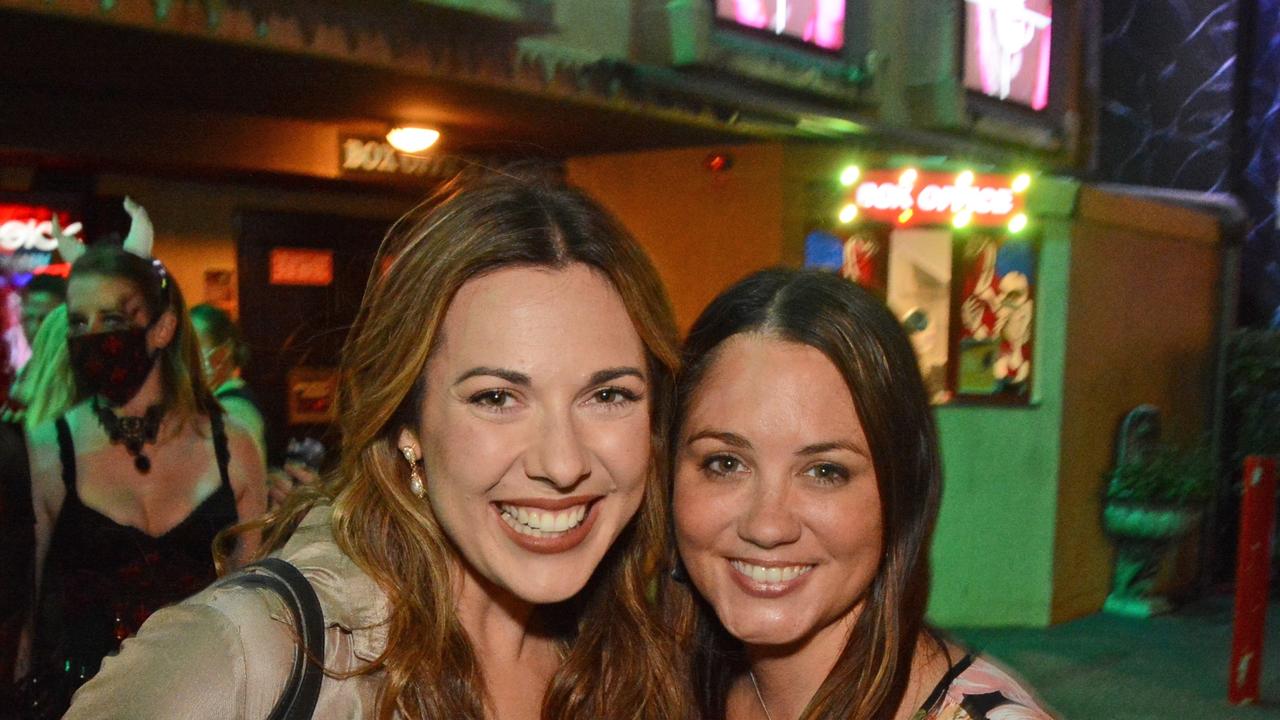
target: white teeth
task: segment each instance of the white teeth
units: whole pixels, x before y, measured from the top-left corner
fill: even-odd
[[[797,565],[781,567],[767,567],[753,564],[738,560],[730,560],[732,567],[738,572],[756,582],[767,584],[777,584],[789,582],[813,569],[814,565]]]
[[[585,518],[587,506],[581,505],[558,511],[542,510],[505,504],[500,504],[502,519],[517,532],[534,537],[547,537],[566,532],[579,526]]]

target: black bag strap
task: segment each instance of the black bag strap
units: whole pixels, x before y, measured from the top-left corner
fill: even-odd
[[[293,615],[296,633],[301,642],[296,651],[292,671],[283,691],[267,720],[309,720],[313,715],[324,675],[322,665],[325,653],[324,620],[319,600],[309,581],[294,565],[280,558],[270,557],[246,566],[238,573],[225,581],[229,585],[266,588],[281,597]]]

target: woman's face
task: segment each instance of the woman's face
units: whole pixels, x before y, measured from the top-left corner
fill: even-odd
[[[123,278],[97,274],[71,276],[67,288],[68,334],[74,336],[146,327],[150,324],[145,298],[133,283]],[[147,334],[148,351],[153,351],[168,346],[172,333],[165,323],[152,325]]]
[[[750,332],[729,338],[719,349],[694,395],[683,424],[677,452],[674,505],[677,544],[692,581],[731,634],[750,645],[788,645],[826,636],[839,648],[879,567],[883,544],[880,499],[870,450],[845,380],[827,357],[812,347]]]
[[[201,353],[205,380],[211,389],[216,389],[229,379],[235,369],[231,355],[231,343],[227,342],[219,344],[214,339],[209,327],[194,314],[191,318],[192,325]]]
[[[465,578],[477,578],[528,603],[550,603],[567,599],[582,589],[610,546],[639,508],[650,466],[651,441],[649,385],[645,349],[616,290],[602,275],[577,263],[563,270],[526,267],[506,268],[468,281],[457,293],[443,320],[440,341],[427,364],[419,436],[403,433],[400,444],[421,447],[427,498],[435,515],[464,561]]]

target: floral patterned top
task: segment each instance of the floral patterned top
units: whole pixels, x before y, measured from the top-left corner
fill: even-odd
[[[1054,720],[1054,716],[1043,709],[1035,697],[1007,672],[981,657],[966,655],[947,672],[912,720]]]

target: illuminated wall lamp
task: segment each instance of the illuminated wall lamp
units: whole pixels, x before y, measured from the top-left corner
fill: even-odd
[[[440,134],[437,130],[415,126],[399,126],[390,130],[386,136],[387,141],[398,151],[408,153],[414,153],[421,152],[431,147],[439,140]]]

